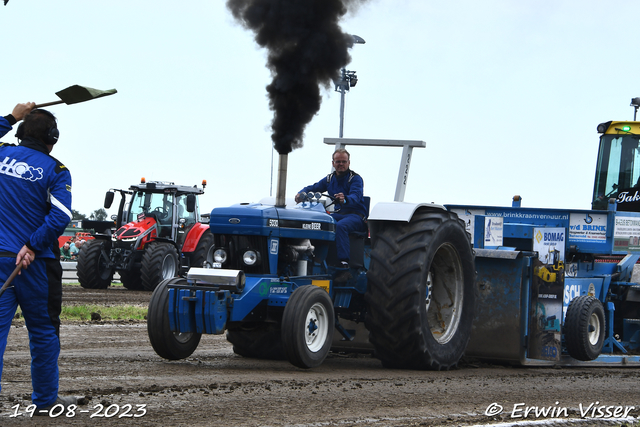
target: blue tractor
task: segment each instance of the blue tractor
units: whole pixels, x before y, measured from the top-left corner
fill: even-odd
[[[281,154],[278,192],[274,202],[243,204],[213,209],[210,215],[210,229],[214,236],[214,261],[210,268],[191,268],[185,277],[166,280],[155,289],[149,304],[148,333],[153,348],[161,357],[172,360],[186,358],[196,350],[202,334],[226,334],[236,354],[247,357],[288,360],[299,368],[312,368],[321,364],[330,351],[373,351],[386,367],[420,369],[449,369],[459,362],[470,338],[476,295],[474,257],[468,234],[458,216],[439,205],[402,203],[413,146],[424,147],[423,141],[394,141],[326,139],[327,144],[398,145],[404,147],[395,201],[374,205],[368,217],[369,234],[351,236],[351,278],[344,281],[335,280],[340,270],[334,266],[335,221],[327,212],[330,202],[321,194],[308,195],[305,203],[287,207],[284,195],[287,157]]]
[[[331,262],[334,222],[317,195],[300,205],[287,208],[282,196],[273,203],[239,205],[212,210],[210,227],[215,236],[216,263],[210,268],[191,269],[185,279],[177,278],[163,282],[152,295],[147,326],[152,345],[159,355],[168,359],[186,358],[195,350],[202,333],[226,333],[236,353],[247,357],[285,358],[303,369],[320,365],[330,350],[370,350],[388,367],[420,369],[451,369],[463,355],[518,365],[640,365],[640,229],[640,121],[604,122],[597,127],[601,137],[591,209],[543,209],[522,207],[519,195],[509,207],[402,203],[412,146],[425,146],[407,140],[401,143],[404,147],[394,202],[375,204],[368,217],[369,235],[351,245],[363,261],[352,269],[350,281],[338,282]],[[327,143],[387,145],[389,141],[337,139]],[[631,102],[640,108],[640,97]]]

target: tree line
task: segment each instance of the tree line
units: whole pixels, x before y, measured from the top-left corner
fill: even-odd
[[[90,220],[103,221],[108,218],[108,214],[104,208],[100,208],[91,212],[89,216],[85,215],[74,209],[72,209],[72,221],[81,220]]]

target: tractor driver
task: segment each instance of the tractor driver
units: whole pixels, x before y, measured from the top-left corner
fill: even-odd
[[[338,267],[348,269],[350,256],[349,232],[366,231],[366,223],[367,209],[364,201],[363,192],[364,183],[360,175],[350,169],[350,154],[344,148],[339,148],[332,154],[332,164],[335,171],[319,181],[302,189],[295,197],[296,204],[302,202],[301,192],[326,192],[335,198],[336,210],[331,214],[336,222],[336,243],[337,255],[339,263]]]
[[[168,194],[163,194],[162,206],[159,210],[158,224],[159,230],[158,234],[162,237],[170,237],[172,232],[173,208],[172,195]]]

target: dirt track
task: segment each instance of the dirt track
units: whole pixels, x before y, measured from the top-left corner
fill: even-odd
[[[27,425],[55,426],[59,425],[204,426],[272,426],[277,425],[354,426],[463,425],[523,421],[510,415],[523,415],[525,406],[565,408],[569,418],[580,418],[580,404],[585,408],[590,405],[635,406],[627,412],[629,417],[640,417],[640,392],[637,385],[638,369],[609,368],[605,369],[526,369],[467,363],[463,368],[447,372],[400,371],[383,369],[377,360],[368,356],[331,355],[320,368],[308,371],[296,368],[284,361],[265,361],[246,359],[235,355],[223,336],[204,336],[196,352],[187,360],[169,362],[159,358],[148,343],[145,322],[95,323],[64,323],[61,334],[62,352],[60,359],[61,393],[86,397],[85,401],[72,417],[60,416],[56,419],[18,417],[10,418],[16,407],[23,413],[30,401],[29,355],[26,328],[19,324],[12,328],[6,353],[0,400],[0,426]],[[146,303],[150,294],[113,288],[103,291],[86,291],[80,288],[65,287],[65,303]],[[491,417],[484,414],[488,406],[495,402],[504,407],[503,416]],[[138,418],[119,415],[141,415],[136,405],[145,405],[146,414]],[[595,425],[603,422],[583,419],[577,425]],[[529,420],[545,420],[551,417],[529,415]],[[519,403],[521,411],[513,412],[514,405]],[[106,408],[110,417],[104,418]]]

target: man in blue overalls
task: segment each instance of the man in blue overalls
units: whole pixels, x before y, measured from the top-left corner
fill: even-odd
[[[49,111],[33,108],[34,104],[25,104],[27,113],[15,134],[21,142],[18,146],[10,144],[0,144],[0,281],[4,282],[18,264],[22,264],[22,272],[0,298],[0,356],[4,355],[9,330],[18,304],[21,308],[29,334],[31,356],[32,400],[36,407],[35,415],[46,415],[54,405],[68,406],[77,402],[73,397],[58,397],[58,358],[60,350],[59,332],[62,295],[61,269],[57,254],[52,250],[57,247],[57,240],[71,219],[71,176],[66,167],[49,154],[58,140],[59,134],[55,117]],[[4,134],[21,118],[21,114],[14,109],[13,114],[0,120],[0,134]]]
[[[340,148],[333,153],[332,162],[335,171],[319,181],[302,189],[294,198],[297,203],[303,202],[301,193],[314,192],[326,192],[335,198],[336,210],[331,214],[336,222],[336,243],[337,255],[340,265],[337,267],[349,269],[350,252],[349,233],[366,230],[365,220],[367,215],[367,209],[364,201],[363,192],[364,183],[360,175],[350,170],[350,154],[344,149]]]

